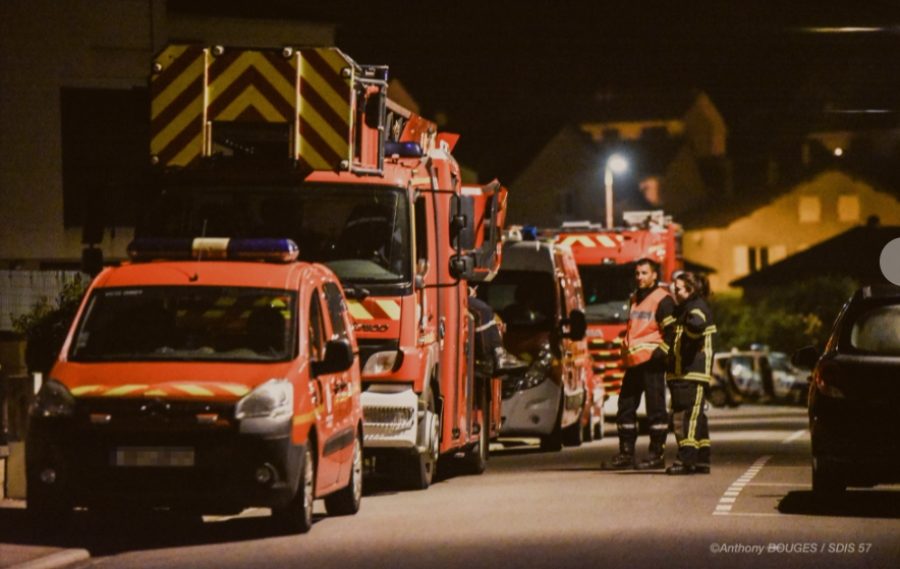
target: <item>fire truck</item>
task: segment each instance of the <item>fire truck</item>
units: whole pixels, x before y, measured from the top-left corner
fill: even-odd
[[[388,67],[359,64],[336,48],[243,49],[218,46],[171,45],[154,59],[151,81],[151,153],[161,197],[135,232],[140,236],[171,237],[291,238],[298,244],[300,260],[324,264],[338,276],[344,288],[359,343],[366,466],[410,488],[423,489],[431,484],[440,456],[457,457],[467,469],[478,473],[485,469],[490,439],[498,433],[499,380],[476,381],[474,369],[474,321],[468,310],[468,285],[492,278],[499,266],[507,190],[498,182],[463,186],[459,166],[451,153],[459,136],[438,131],[436,125],[388,98]]]
[[[606,397],[603,414],[610,417],[616,416],[618,398],[624,373],[620,351],[627,320],[630,293],[635,289],[634,273],[636,261],[643,258],[652,259],[660,265],[660,280],[669,281],[674,272],[683,268],[681,241],[682,229],[660,210],[624,212],[625,227],[609,228],[587,222],[567,222],[559,229],[554,231],[556,242],[571,247],[582,279],[588,324],[587,337],[593,365],[594,377],[601,380]]]

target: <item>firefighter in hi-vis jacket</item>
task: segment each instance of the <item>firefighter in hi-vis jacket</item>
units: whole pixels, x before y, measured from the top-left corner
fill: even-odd
[[[637,262],[635,272],[637,289],[632,295],[623,348],[624,364],[626,368],[618,401],[617,428],[619,443],[619,452],[606,467],[612,469],[627,469],[632,468],[649,469],[665,467],[664,451],[668,428],[668,419],[665,396],[665,370],[669,345],[666,341],[667,334],[671,338],[675,321],[674,315],[675,303],[665,288],[659,285],[658,266],[654,261],[644,258]],[[637,412],[642,394],[645,396],[647,418],[650,431],[649,457],[639,463],[635,463],[635,445],[638,434]]]
[[[704,391],[709,387],[713,357],[713,337],[716,331],[711,311],[705,299],[708,289],[705,279],[693,273],[683,273],[675,277],[673,284],[675,297],[677,304],[675,334],[666,379],[670,390],[678,453],[676,462],[666,470],[667,474],[678,475],[710,472],[710,442],[708,422],[705,412]]]

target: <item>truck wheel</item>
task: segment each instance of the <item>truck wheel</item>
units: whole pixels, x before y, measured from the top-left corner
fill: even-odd
[[[408,462],[404,466],[406,487],[415,490],[425,490],[432,484],[437,467],[440,450],[440,418],[435,412],[435,405],[433,391],[429,389],[424,420],[428,420],[429,416],[433,416],[431,431],[428,449],[421,453],[416,452],[411,455]]]
[[[324,501],[326,510],[329,515],[335,516],[352,515],[358,512],[361,504],[363,485],[362,444],[357,436],[354,445],[350,476],[347,486],[336,492],[325,497]]]
[[[279,526],[292,533],[306,533],[312,528],[313,507],[315,487],[315,464],[314,455],[310,447],[313,443],[311,439],[304,453],[297,493],[291,501],[283,508],[273,509],[273,516]]]

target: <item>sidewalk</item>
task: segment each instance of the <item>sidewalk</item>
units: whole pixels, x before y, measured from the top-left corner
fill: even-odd
[[[55,569],[86,560],[90,557],[88,550],[33,544],[11,543],[0,543],[0,569]],[[24,518],[25,510],[25,501],[4,499],[0,501],[0,513],[12,515],[18,518]],[[1,531],[0,540],[5,540],[6,531]]]

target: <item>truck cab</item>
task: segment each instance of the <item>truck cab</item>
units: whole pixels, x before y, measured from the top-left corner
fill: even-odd
[[[42,521],[62,519],[75,507],[128,510],[158,508],[200,514],[234,514],[248,507],[272,507],[274,518],[293,531],[304,532],[311,528],[313,499],[324,498],[329,514],[354,514],[360,506],[362,487],[362,415],[356,337],[338,278],[323,265],[296,261],[297,247],[291,240],[238,240],[205,238],[189,240],[135,240],[128,249],[133,261],[101,272],[89,287],[57,361],[36,398],[27,443],[28,509]]]

